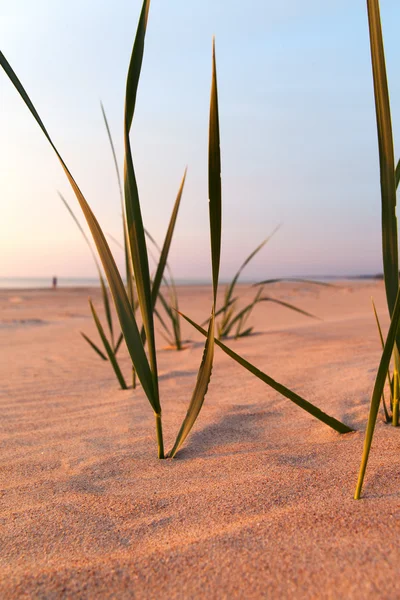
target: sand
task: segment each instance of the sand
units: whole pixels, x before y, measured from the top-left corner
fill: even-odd
[[[381,351],[369,299],[372,294],[387,328],[383,282],[357,282],[319,289],[307,284],[281,284],[271,287],[271,293],[320,316],[323,320],[312,320],[270,304],[259,305],[252,319],[257,334],[228,344],[260,368],[357,430],[342,437],[251,376],[217,348],[212,382],[200,417],[176,460],[157,460],[153,414],[141,389],[120,391],[109,365],[101,361],[78,335],[81,330],[96,338],[86,299],[91,294],[100,310],[99,290],[76,289],[0,291],[0,526],[0,598],[108,598],[169,599],[288,598],[359,599],[400,597],[400,529],[399,431],[379,420],[361,502],[352,500],[360,460],[371,391]],[[170,449],[187,407],[202,354],[201,337],[185,325],[183,335],[193,341],[182,353],[163,350],[164,342],[160,337],[159,369],[166,445]],[[207,287],[180,288],[181,308],[200,322],[208,316],[211,292]],[[122,351],[121,363],[128,378],[129,357]],[[246,286],[240,287],[245,298],[254,292]]]

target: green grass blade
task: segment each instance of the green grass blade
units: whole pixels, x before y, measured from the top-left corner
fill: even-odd
[[[222,216],[221,165],[218,102],[217,82],[215,48],[215,42],[213,38],[212,65],[212,81],[210,102],[208,167],[209,209],[211,248],[213,291],[213,303],[206,341],[195,387],[187,413],[169,456],[174,457],[190,432],[202,408],[211,378],[214,354],[215,309],[217,296],[220,261]]]
[[[381,343],[383,352],[384,346],[384,340],[376,308],[373,298],[371,298],[374,314],[376,322]],[[390,417],[385,402],[384,393],[382,393],[382,400],[386,423],[390,421]],[[393,393],[391,380],[390,375],[389,367],[388,366],[387,375],[387,379],[389,386],[390,391],[392,400],[393,402]]]
[[[114,353],[112,348],[104,332],[103,328],[96,312],[93,304],[90,299],[89,302],[93,318],[99,333],[101,339],[113,369],[122,389],[127,389],[127,386]]]
[[[252,332],[254,328],[252,327],[250,327],[246,329],[237,334],[237,338],[245,337],[250,335]]]
[[[114,348],[114,353],[116,356],[119,349],[124,338],[123,335],[123,333],[120,333],[120,334]]]
[[[397,163],[395,173],[395,180],[396,188],[397,190],[400,180],[400,159]]]
[[[239,298],[235,297],[229,301],[228,305],[225,305],[218,309],[215,313],[215,317],[219,316],[222,313],[228,308],[232,306],[237,300]],[[203,327],[209,323],[209,318],[208,318],[200,325]]]
[[[322,320],[321,318],[298,307],[294,305],[274,298],[266,296],[262,296],[258,301],[259,302],[270,302],[275,303],[289,309],[299,313],[310,318],[318,320]]]
[[[143,347],[141,343],[140,336],[132,309],[121,278],[113,257],[101,228],[90,207],[52,140],[24,88],[1,51],[0,52],[0,64],[19,93],[43,132],[58,158],[80,205],[90,229],[102,263],[114,301],[116,309],[129,352],[136,369],[144,390],[154,410],[158,408],[158,397],[154,390],[152,376],[147,358]]]
[[[102,276],[100,276],[100,282],[101,286],[103,303],[110,334],[112,347],[114,345],[114,335],[112,317],[110,304],[107,289],[104,280]]]
[[[66,200],[60,192],[58,192],[60,198],[70,214],[88,246],[91,253],[97,269],[101,287],[102,293],[103,303],[111,337],[112,345],[114,345],[114,339],[113,326],[110,305],[107,290],[105,284],[97,258],[93,250],[92,245],[75,214],[70,206]]]
[[[187,168],[185,170],[175,202],[167,231],[154,278],[152,288],[152,305],[155,306],[161,283],[163,279],[168,257],[179,209],[187,173]]]
[[[234,337],[236,340],[239,336],[240,338],[240,335],[244,320],[244,316],[242,316],[239,321],[237,325],[236,331]]]
[[[400,293],[398,292],[388,333],[379,365],[371,399],[370,409],[364,443],[363,454],[355,494],[354,498],[359,500],[361,493],[365,474],[379,408],[386,377],[394,347],[400,321]]]
[[[106,355],[94,344],[87,335],[80,331],[81,335],[90,346],[104,361],[108,361],[108,359]]]
[[[132,308],[134,305],[134,289],[133,280],[132,263],[129,251],[127,226],[121,179],[119,168],[112,136],[107,117],[102,103],[100,102],[102,114],[106,129],[108,138],[112,153],[113,160],[115,168],[118,187],[119,191],[121,208],[122,214],[123,230],[124,246],[123,246],[125,261],[125,266],[128,294]]]
[[[154,311],[157,318],[163,328],[165,332],[165,335],[161,332],[160,332],[163,337],[167,340],[170,345],[171,343],[172,336],[170,331],[159,311],[156,307]]]
[[[215,50],[215,42],[213,39],[212,76],[212,80],[209,121],[209,142],[208,163],[209,175],[208,180],[209,202],[210,233],[211,237],[212,275],[213,284],[214,312],[215,314],[215,309],[219,275],[221,246],[222,214],[221,170],[220,140],[219,117],[216,67]]]
[[[186,168],[180,185],[171,216],[169,224],[162,249],[161,250],[156,242],[149,232],[145,229],[145,234],[150,240],[160,253],[160,254],[155,275],[153,280],[151,292],[152,298],[152,307],[154,312],[158,296],[161,300],[160,289],[161,283],[164,282],[169,289],[170,286],[164,275],[166,268],[169,272],[170,276],[173,285],[172,274],[167,261],[178,214],[187,172]],[[166,311],[174,326],[177,317],[170,311]],[[146,340],[146,335],[144,325],[142,328],[141,335],[144,344]],[[177,297],[176,292],[175,288],[175,297]]]
[[[382,212],[382,237],[384,276],[387,300],[390,315],[392,315],[399,285],[398,245],[397,232],[396,203],[396,179],[390,107],[380,15],[378,0],[367,0],[368,16],[373,77],[379,151]]]
[[[102,102],[100,102],[101,109],[103,118],[105,125],[110,146],[112,153],[113,160],[115,168],[118,187],[119,191],[121,207],[124,214],[123,192],[122,187],[121,178],[116,155],[115,148],[112,137],[111,132],[105,110]]]
[[[226,290],[225,296],[225,300],[224,304],[228,305],[232,297],[233,292],[237,282],[242,272],[249,263],[274,235],[280,229],[281,225],[278,225],[267,238],[262,241],[250,254],[245,260],[242,264],[229,285]]]
[[[101,272],[97,257],[94,251],[91,243],[75,214],[67,201],[61,193],[62,192],[58,192],[58,195],[75,223],[81,234],[89,249],[96,266],[100,278]]]
[[[348,433],[354,430],[341,422],[325,413],[320,409],[283,385],[279,383],[257,368],[217,339],[215,339],[215,344],[221,348],[226,354],[232,358],[243,367],[279,393],[290,400],[298,406],[341,434]],[[181,313],[181,316],[196,329],[205,336],[208,335],[206,331],[188,317]]]
[[[280,282],[298,282],[328,287],[338,287],[334,285],[326,282],[321,282],[313,280],[310,280],[302,278],[272,278],[274,279],[269,279],[261,281],[257,283],[253,284],[253,286],[257,286],[277,283]]]
[[[198,373],[196,384],[187,413],[180,429],[174,445],[169,454],[172,459],[176,454],[190,432],[201,410],[211,377],[214,354],[214,333],[215,319],[213,315],[210,320],[206,342],[200,367]]]
[[[144,0],[140,16],[127,76],[124,118],[124,144],[125,148],[124,179],[125,203],[128,237],[135,279],[136,287],[143,324],[147,339],[153,384],[153,399],[157,414],[161,414],[158,385],[156,352],[150,275],[148,257],[143,222],[136,179],[133,162],[129,136],[135,109],[137,91],[143,58],[145,37],[150,4],[150,0]],[[159,454],[163,456],[163,452],[159,447]]]
[[[175,285],[172,280],[172,285],[170,290],[170,294],[172,311],[172,322],[175,344],[176,348],[178,351],[182,349],[182,343],[180,321],[178,298]]]
[[[228,318],[227,322],[223,323],[221,327],[222,329],[221,335],[218,337],[228,337],[235,324],[239,323],[237,332],[237,336],[240,332],[240,328],[246,322],[249,315],[255,306],[259,301],[263,288],[260,288],[257,293],[254,299],[244,308],[240,311],[233,317],[233,312]]]

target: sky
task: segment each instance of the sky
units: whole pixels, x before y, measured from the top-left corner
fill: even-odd
[[[145,226],[161,244],[186,164],[188,175],[169,260],[177,279],[211,279],[208,218],[207,157],[212,35],[216,37],[222,164],[223,220],[221,278],[232,276],[246,256],[281,222],[281,228],[245,272],[250,279],[280,276],[364,274],[382,272],[378,151],[365,0],[247,0],[152,0],[136,111],[131,139]],[[99,104],[103,101],[112,132],[121,170],[123,166],[123,115],[126,75],[141,5],[140,0],[0,0],[0,47],[27,90],[49,132],[105,231],[121,240],[122,232],[117,181]],[[0,277],[88,277],[96,275],[93,260],[76,227],[56,193],[61,191],[84,223],[80,209],[54,153],[5,74],[0,71]],[[391,100],[394,140],[400,135],[400,80],[398,76],[400,8],[398,0],[380,1]],[[121,249],[112,245],[119,265],[124,265]]]

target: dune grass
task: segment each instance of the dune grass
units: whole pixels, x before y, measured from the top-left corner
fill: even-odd
[[[251,326],[246,326],[253,310],[259,304],[265,302],[275,303],[288,309],[299,313],[310,318],[319,319],[316,316],[290,303],[282,301],[264,293],[264,286],[285,281],[292,281],[310,283],[317,285],[330,286],[330,284],[297,278],[290,278],[268,279],[252,285],[259,288],[254,297],[247,305],[240,309],[238,307],[239,296],[235,295],[235,290],[241,275],[245,268],[251,261],[264,247],[281,227],[279,224],[269,236],[258,245],[243,262],[231,281],[226,287],[222,306],[217,311],[215,315],[221,317],[217,323],[217,331],[218,339],[224,339],[231,336],[235,339],[242,337],[246,337],[252,334],[255,329]]]
[[[88,246],[94,260],[98,274],[102,294],[103,306],[106,317],[110,339],[108,339],[103,326],[91,299],[89,297],[89,304],[92,316],[100,338],[103,345],[103,351],[83,332],[80,333],[83,338],[101,359],[110,363],[122,390],[128,389],[126,382],[117,359],[117,353],[121,345],[124,336],[121,332],[115,342],[113,321],[109,298],[107,289],[102,272],[95,253],[90,242],[77,217],[63,195],[59,193],[60,198],[70,214],[82,235],[84,240]]]
[[[156,433],[159,459],[165,457],[162,423],[162,412],[159,394],[157,359],[154,325],[154,308],[166,264],[179,202],[176,202],[155,276],[151,285],[148,254],[129,136],[135,110],[136,98],[143,57],[145,40],[150,4],[150,0],[144,0],[141,11],[127,76],[124,118],[124,145],[125,149],[124,172],[124,201],[125,229],[130,265],[135,281],[138,299],[143,325],[142,336],[137,323],[133,307],[105,236],[95,216],[49,134],[22,84],[1,51],[0,63],[32,114],[57,156],[73,190],[88,224],[106,275],[126,344],[135,370],[155,416]],[[194,424],[202,407],[211,376],[214,353],[214,339],[215,307],[218,283],[221,241],[221,183],[219,125],[215,52],[213,43],[212,79],[209,133],[209,205],[213,292],[213,298],[208,335],[195,386],[188,410],[169,456],[175,456]],[[147,341],[147,354],[144,348]]]
[[[213,293],[210,319],[207,332],[189,319],[184,317],[206,337],[203,355],[189,406],[170,453],[165,453],[162,425],[162,408],[160,399],[154,319],[154,311],[163,278],[184,182],[184,177],[175,204],[155,275],[151,279],[149,267],[149,257],[129,137],[135,110],[136,97],[142,64],[150,0],[144,0],[140,16],[127,76],[124,118],[124,145],[125,151],[123,193],[124,236],[125,240],[128,282],[134,279],[143,327],[140,331],[135,314],[135,308],[128,285],[126,289],[105,235],[85,198],[51,138],[24,88],[5,57],[0,52],[0,63],[37,122],[57,156],[74,192],[90,230],[106,276],[126,345],[135,370],[154,414],[159,458],[174,457],[190,432],[202,408],[209,384],[213,365],[215,343],[237,362],[271,387],[320,420],[340,433],[348,433],[351,428],[330,416],[288,388],[277,382],[228,348],[214,337],[221,245],[222,208],[221,191],[221,169],[219,119],[215,50],[213,40],[212,65],[212,77],[209,122],[208,170],[209,215]],[[102,328],[98,326],[103,343],[107,347],[106,338],[102,336]],[[252,258],[253,252],[242,267]],[[239,269],[233,288],[241,271]],[[93,316],[97,324],[96,314],[93,310]]]
[[[398,404],[399,392],[398,359],[400,309],[398,253],[398,241],[396,209],[396,190],[399,180],[400,165],[395,166],[393,139],[389,97],[379,5],[379,0],[367,0],[368,17],[377,127],[380,170],[382,223],[382,240],[384,279],[387,303],[391,321],[388,334],[384,346],[373,390],[360,468],[354,498],[360,498],[371,446],[378,413],[393,353],[395,366],[393,381],[389,375],[391,394],[392,424],[398,426]]]

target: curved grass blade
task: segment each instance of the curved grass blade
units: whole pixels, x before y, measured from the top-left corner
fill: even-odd
[[[163,294],[159,290],[158,297],[163,307],[171,322],[172,328],[172,334],[170,331],[155,307],[154,309],[155,313],[160,322],[171,338],[167,341],[170,345],[175,347],[178,351],[182,349],[182,343],[180,326],[178,300],[175,286],[172,279],[171,286],[168,287],[170,295],[170,304],[168,303]],[[164,334],[164,339],[167,339]]]
[[[222,216],[221,168],[220,139],[218,99],[215,49],[215,39],[213,39],[212,54],[212,80],[209,121],[208,175],[209,209],[211,248],[212,271],[214,307],[212,313],[213,316],[215,314],[220,264],[221,244]]]
[[[298,307],[289,303],[267,296],[263,296],[257,301],[260,302],[272,302],[299,313],[310,318],[318,320],[322,320],[321,318]]]
[[[168,256],[176,223],[181,200],[187,173],[187,169],[186,167],[178,192],[173,209],[162,249],[160,249],[157,243],[147,230],[145,230],[145,234],[155,246],[160,253],[155,275],[151,287],[151,293],[152,309],[154,311],[158,296],[161,300],[160,287],[163,280],[169,289],[170,287],[164,276],[166,267],[170,273],[170,277],[173,285],[172,274],[168,266]],[[170,318],[175,330],[176,328],[175,320],[177,320],[170,310],[166,312]],[[144,326],[143,325],[141,333],[142,340],[144,345],[146,339],[146,335]],[[177,298],[175,286],[174,289],[175,298]]]
[[[400,159],[397,163],[395,173],[395,178],[396,188],[397,190],[400,180]]]
[[[104,361],[108,361],[108,359],[105,355],[90,339],[87,335],[82,332],[80,332],[82,336],[85,340],[91,347]]]
[[[368,16],[375,102],[379,151],[382,212],[382,237],[384,276],[387,300],[390,315],[392,317],[399,284],[398,246],[396,208],[396,180],[393,141],[389,98],[380,15],[378,0],[367,0]]]
[[[272,284],[280,282],[296,282],[307,283],[320,286],[333,287],[338,287],[334,285],[326,282],[321,282],[313,280],[310,280],[302,278],[272,278],[274,279],[269,279],[258,282],[252,285],[253,287],[263,285]]]
[[[105,309],[106,317],[110,333],[111,341],[111,345],[114,346],[114,335],[112,317],[111,313],[111,309],[108,295],[106,287],[104,280],[102,276],[100,276],[100,284],[101,284],[103,304]]]
[[[91,243],[76,216],[66,200],[60,192],[58,193],[61,199],[78,228],[82,235],[85,241],[88,246],[91,253],[97,269],[101,287],[102,293],[103,302],[111,338],[112,346],[114,345],[114,338],[112,318],[110,305],[107,290],[105,284],[97,258],[93,250]]]
[[[190,432],[201,410],[211,377],[214,354],[214,334],[215,318],[213,314],[210,320],[206,342],[200,367],[198,373],[196,384],[187,413],[180,429],[174,445],[168,456],[172,458],[174,457]]]
[[[222,313],[228,308],[232,306],[237,300],[238,298],[236,297],[232,299],[231,299],[228,304],[223,306],[215,312],[215,317],[219,316]],[[209,323],[209,318],[208,318],[200,325],[203,327]]]
[[[291,304],[271,297],[265,296],[259,297],[255,296],[257,297],[248,305],[236,314],[234,318],[227,324],[221,337],[227,337],[230,333],[235,324],[239,321],[242,321],[241,326],[245,322],[253,309],[256,305],[262,302],[272,302],[299,313],[310,318],[318,320],[323,320],[318,317]]]
[[[213,292],[213,302],[207,337],[195,387],[187,413],[169,456],[174,457],[190,432],[202,408],[211,378],[214,354],[215,309],[217,296],[220,261],[222,218],[221,164],[217,82],[215,50],[215,41],[213,38],[212,57],[212,77],[209,124],[209,151],[208,156],[209,210],[212,268]]]
[[[155,314],[161,325],[166,333],[165,334],[161,333],[166,340],[167,340],[170,345],[171,343],[171,333],[169,329],[157,308],[154,309]],[[167,303],[168,308],[169,310],[169,307]]]
[[[254,328],[252,327],[250,327],[245,330],[237,334],[237,338],[243,337],[247,337],[247,336],[251,335],[252,332]]]
[[[150,0],[144,0],[142,7],[128,71],[126,89],[124,119],[124,144],[125,148],[124,177],[125,205],[128,237],[140,310],[148,344],[150,365],[152,374],[153,390],[153,397],[156,408],[155,413],[161,416],[161,409],[159,397],[155,343],[154,323],[152,306],[149,264],[139,197],[130,144],[129,134],[134,114],[139,80],[143,58],[145,37],[150,4]],[[159,454],[163,455],[161,448],[161,440],[159,440]]]
[[[124,214],[124,207],[122,185],[121,180],[115,148],[112,137],[111,132],[105,110],[102,102],[100,101],[101,110],[107,133],[108,138],[112,153],[116,174],[120,198],[121,207]]]
[[[220,338],[228,337],[232,329],[236,323],[239,323],[238,329],[238,333],[242,324],[244,323],[244,321],[251,312],[256,304],[258,303],[262,292],[262,287],[257,293],[255,297],[246,307],[241,310],[233,317],[233,311],[230,311],[227,315],[228,318],[221,323],[221,331]]]
[[[116,154],[111,132],[102,102],[100,102],[102,114],[106,129],[110,146],[111,148],[116,174],[118,187],[119,191],[123,225],[123,232],[124,244],[123,248],[125,260],[125,266],[128,294],[132,307],[134,307],[135,300],[134,299],[134,291],[132,267],[132,263],[129,251],[127,227],[121,180]]]
[[[263,240],[250,254],[245,260],[240,267],[236,273],[230,284],[227,288],[225,296],[225,306],[229,303],[232,297],[233,292],[237,282],[241,274],[244,269],[255,256],[266,244],[275,234],[280,228],[282,224],[279,224],[266,239]]]
[[[250,363],[242,357],[233,351],[219,340],[215,338],[215,344],[221,348],[225,353],[236,361],[243,367],[279,393],[290,400],[298,406],[341,434],[348,433],[355,430],[325,413],[320,409],[291,390],[273,379]],[[181,316],[196,329],[205,336],[209,335],[205,330],[181,312]]]
[[[377,373],[371,399],[370,409],[364,443],[363,454],[359,472],[358,480],[355,492],[354,498],[359,499],[360,497],[369,455],[379,408],[386,377],[394,347],[400,321],[400,293],[398,291],[390,325]]]
[[[123,333],[121,333],[115,345],[114,350],[114,354],[116,355],[124,338]]]
[[[57,149],[24,88],[2,52],[0,50],[0,64],[19,93],[56,154],[76,196],[90,229],[106,274],[128,350],[136,369],[144,390],[149,401],[155,411],[159,408],[158,397],[154,390],[153,381],[147,357],[143,348],[134,315],[120,275],[109,247],[100,226],[84,196]]]
[[[373,309],[378,330],[382,348],[382,352],[384,349],[384,340],[378,316],[373,298],[371,298]],[[390,417],[387,409],[385,400],[384,391],[382,393],[382,401],[385,417],[386,422],[390,422]],[[393,402],[393,392],[391,382],[389,367],[388,366],[387,375],[387,379],[389,386],[390,391],[392,400],[391,401],[391,405]]]
[[[117,361],[114,353],[105,335],[103,328],[96,312],[93,304],[91,300],[89,300],[89,303],[94,321],[103,344],[108,356],[110,362],[114,370],[116,376],[119,382],[122,389],[127,389],[127,386]]]
[[[155,306],[161,283],[163,279],[173,235],[181,200],[187,173],[187,168],[186,168],[180,185],[171,216],[168,228],[160,255],[159,261],[153,281],[152,288],[152,305]]]

